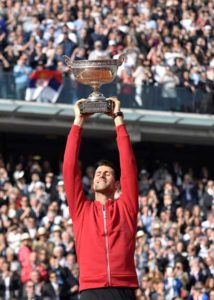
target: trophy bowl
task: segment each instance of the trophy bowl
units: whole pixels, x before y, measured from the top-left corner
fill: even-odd
[[[87,85],[91,86],[93,91],[88,97],[85,102],[81,103],[80,107],[80,111],[82,114],[99,113],[110,113],[113,109],[111,101],[106,100],[106,98],[99,90],[102,85],[110,83],[115,79],[117,72],[118,67],[123,63],[124,59],[123,53],[118,59],[113,59],[81,60],[72,60],[68,57],[64,55],[65,62],[73,74],[77,82]]]

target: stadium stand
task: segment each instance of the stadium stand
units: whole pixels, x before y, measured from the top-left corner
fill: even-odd
[[[116,82],[109,87],[104,87],[107,96],[113,91],[120,96],[124,107],[133,107],[160,110],[168,110],[190,112],[213,113],[213,84],[214,80],[213,35],[213,1],[182,1],[181,6],[179,1],[94,1],[50,1],[2,1],[1,5],[0,34],[0,52],[1,78],[2,86],[0,98],[25,99],[25,90],[28,85],[28,73],[40,69],[61,71],[64,77],[64,83],[57,95],[59,102],[73,103],[78,99],[88,95],[88,88],[76,83],[64,63],[63,53],[74,59],[81,59],[96,58],[97,55],[104,58],[116,58],[122,53],[126,53],[126,58],[123,68],[119,70]],[[51,101],[42,93],[41,92],[34,97],[26,99],[34,101]],[[41,88],[42,83],[38,79],[37,83]],[[57,97],[53,97],[52,101],[56,101]],[[52,81],[48,80],[46,86]]]

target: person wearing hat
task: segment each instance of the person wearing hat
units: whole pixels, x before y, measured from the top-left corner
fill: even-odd
[[[40,252],[40,250],[44,250],[44,248],[49,255],[53,252],[54,244],[54,243],[49,240],[48,239],[48,232],[46,228],[44,227],[39,227],[37,231],[37,238],[34,242],[33,245],[33,249],[36,251]]]
[[[161,236],[162,232],[161,224],[160,223],[155,221],[154,223],[153,221],[152,228],[152,235],[153,239],[154,239]]]
[[[35,189],[35,185],[39,180],[40,182],[40,172],[38,168],[37,169],[37,165],[35,165],[35,169],[32,165],[31,169],[30,180],[31,181],[28,186],[28,192],[30,193],[34,193]]]
[[[62,243],[62,231],[61,226],[57,225],[52,225],[51,228],[51,234],[49,240],[52,244],[53,243],[54,246],[61,245]]]
[[[28,186],[26,182],[25,175],[24,171],[21,171],[17,177],[16,180],[16,185],[19,190],[20,190],[22,194],[28,194]]]
[[[104,59],[110,58],[108,52],[102,49],[103,45],[101,41],[100,40],[96,40],[98,41],[95,41],[94,46],[94,50],[90,51],[92,52],[90,53],[88,58],[89,60]]]
[[[35,196],[39,201],[42,204],[46,207],[49,205],[50,201],[50,196],[47,192],[46,194],[45,188],[45,184],[43,182],[39,181],[35,183],[35,189],[34,187]]]
[[[63,180],[59,180],[57,183],[56,187],[56,191],[54,196],[57,201],[60,204],[58,205],[66,204],[66,196],[64,187],[64,183]]]
[[[108,300],[115,299],[120,300],[125,299],[135,300],[135,290],[138,286],[138,281],[134,262],[135,238],[137,227],[138,201],[138,193],[137,170],[135,158],[129,137],[123,119],[123,115],[120,109],[120,102],[116,97],[108,98],[112,103],[113,111],[110,115],[114,122],[116,128],[118,151],[119,149],[121,176],[119,176],[118,171],[113,163],[105,160],[98,162],[96,167],[92,185],[95,193],[95,197],[94,201],[87,200],[83,190],[78,158],[82,132],[84,123],[88,116],[81,115],[80,110],[80,104],[86,100],[78,100],[74,106],[75,116],[74,122],[68,137],[64,157],[63,172],[65,187],[70,214],[73,222],[77,256],[80,270],[80,288],[82,300]],[[120,185],[121,191],[119,198],[115,201],[115,193],[118,189]]]

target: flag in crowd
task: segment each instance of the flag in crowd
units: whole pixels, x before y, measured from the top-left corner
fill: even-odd
[[[63,83],[63,79],[62,74],[60,71],[52,70],[37,70],[32,73],[29,77],[29,82],[28,86],[26,90],[25,100],[28,101],[34,101],[38,100],[47,102],[54,103],[56,102],[62,89]]]

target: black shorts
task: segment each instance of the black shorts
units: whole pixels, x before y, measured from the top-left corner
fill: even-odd
[[[119,287],[110,287],[106,288],[101,288],[85,290],[81,292],[81,296],[80,299],[83,300],[136,300],[135,294],[135,290],[133,288]]]

